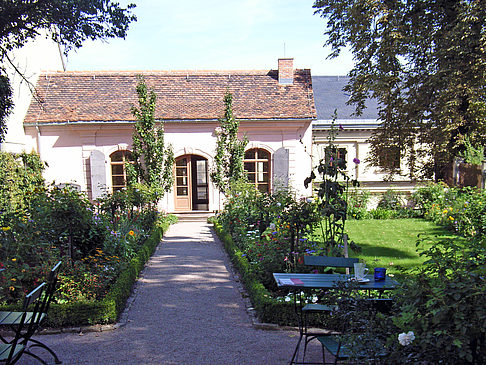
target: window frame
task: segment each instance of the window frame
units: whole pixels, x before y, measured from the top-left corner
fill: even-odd
[[[264,192],[270,193],[272,186],[272,165],[271,167],[272,160],[272,156],[271,152],[263,148],[256,147],[245,150],[243,162],[244,164],[244,169],[247,175],[250,184],[254,185],[257,190]],[[258,173],[267,174],[267,181],[258,181]],[[263,170],[259,171],[259,163],[264,163],[260,166],[265,166],[265,163],[267,163],[268,171]],[[264,152],[269,158],[259,158],[258,153],[260,151]],[[246,170],[246,165],[250,163],[254,165],[253,171]],[[251,158],[247,158],[247,154],[251,152],[254,154]],[[254,175],[254,181],[251,182],[250,175]],[[262,190],[261,191],[260,187],[266,186],[266,189]]]
[[[126,162],[134,164],[133,163],[132,151],[128,150],[118,150],[110,154],[110,162],[111,184],[111,189],[113,194],[117,191],[125,189],[127,186],[127,175],[125,166]],[[122,166],[122,174],[113,174],[113,166]],[[122,177],[124,183],[123,185],[115,184],[114,177]],[[121,161],[113,161],[114,156],[121,153],[122,157]]]

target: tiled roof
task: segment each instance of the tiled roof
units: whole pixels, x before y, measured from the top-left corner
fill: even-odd
[[[169,120],[214,120],[220,118],[224,110],[223,97],[227,89],[233,94],[233,112],[237,119],[315,119],[316,115],[313,98],[310,70],[296,70],[294,85],[279,85],[277,71],[134,71],[56,72],[41,74],[37,84],[37,90],[43,105],[33,99],[24,121],[26,123],[84,122],[95,121],[133,121],[134,117],[130,111],[131,105],[138,106],[136,91],[137,75],[143,75],[147,86],[155,90],[157,97],[156,119]]]
[[[355,106],[346,104],[349,99],[350,95],[342,90],[348,83],[350,78],[346,76],[313,76],[312,79],[315,104],[317,111],[317,120],[331,120],[336,109],[337,111],[337,120],[355,120],[358,122],[361,120],[378,120],[378,104],[376,99],[367,99],[365,102],[366,107],[361,115],[357,116],[352,114],[355,112]]]

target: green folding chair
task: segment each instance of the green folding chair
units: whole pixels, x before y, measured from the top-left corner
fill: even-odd
[[[46,283],[43,283],[28,294],[26,296],[23,303],[22,311],[18,317],[13,339],[7,342],[6,338],[4,343],[0,343],[0,363],[4,363],[8,365],[13,364],[18,361],[23,354],[26,354],[35,358],[44,364],[46,363],[36,355],[27,350],[27,344],[35,330],[41,317],[40,314],[40,310],[42,303],[40,299],[46,288]]]
[[[33,324],[33,332],[31,336],[41,328],[46,319],[50,304],[56,290],[58,276],[62,262],[60,260],[51,270],[48,277],[47,289],[46,290],[40,305],[39,311],[37,314],[38,318],[34,316],[32,312],[27,312],[25,321],[30,324],[32,322]],[[0,311],[0,326],[9,326],[14,331],[16,331],[22,316],[25,312],[16,312]],[[29,348],[38,347],[44,348],[46,350],[53,356],[56,364],[60,364],[63,363],[59,359],[56,353],[45,344],[38,340],[33,338],[29,338],[30,344]],[[0,340],[5,343],[7,342],[4,337],[0,335]]]

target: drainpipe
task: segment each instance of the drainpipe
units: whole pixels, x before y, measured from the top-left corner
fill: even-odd
[[[41,144],[40,140],[41,134],[40,129],[38,125],[36,125],[37,137],[37,152],[39,156],[40,160],[42,160],[41,151]]]

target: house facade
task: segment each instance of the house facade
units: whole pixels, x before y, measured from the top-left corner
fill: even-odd
[[[311,190],[304,188],[303,181],[311,169],[312,130],[311,122],[316,119],[310,70],[294,70],[292,59],[279,59],[277,70],[255,71],[226,71],[62,72],[48,72],[41,74],[36,87],[43,104],[32,102],[25,117],[23,125],[26,137],[26,150],[34,149],[48,165],[45,174],[45,180],[78,185],[92,199],[98,199],[105,190],[112,191],[123,188],[125,184],[124,161],[130,158],[134,120],[130,107],[138,106],[135,88],[141,74],[148,87],[155,91],[157,98],[156,119],[164,122],[165,142],[172,145],[176,159],[174,170],[174,188],[164,197],[162,208],[169,212],[214,211],[222,209],[222,196],[208,178],[213,165],[216,147],[215,130],[224,111],[223,97],[228,90],[233,96],[233,113],[240,122],[240,137],[246,136],[249,141],[245,154],[245,167],[250,181],[261,191],[271,191],[280,186],[290,186],[301,196],[311,195]]]
[[[387,174],[379,168],[372,166],[366,161],[370,151],[370,145],[368,141],[375,129],[379,127],[378,112],[378,102],[372,98],[366,101],[366,107],[360,116],[354,115],[355,107],[351,105],[347,105],[350,95],[343,91],[350,78],[346,76],[313,76],[312,80],[317,118],[312,124],[313,144],[313,166],[317,166],[320,159],[324,158],[324,151],[329,142],[328,138],[335,112],[336,114],[334,124],[338,130],[334,143],[341,153],[346,154],[348,173],[349,177],[356,178],[360,183],[360,187],[368,190],[376,195],[380,194],[390,189],[406,194],[412,192],[416,184],[405,176],[396,176],[393,181],[386,181]],[[397,153],[396,162],[406,174],[406,166]],[[354,158],[360,159],[359,165],[352,162]]]
[[[28,43],[22,48],[16,49],[8,54],[8,58],[11,62],[5,61],[2,65],[5,69],[10,81],[12,92],[12,100],[14,104],[13,110],[6,120],[7,130],[4,141],[0,145],[0,150],[10,152],[18,153],[24,151],[30,152],[27,146],[23,125],[23,121],[31,102],[34,97],[32,92],[41,72],[44,70],[61,71],[65,70],[65,66],[62,52],[59,45],[42,32],[38,37]],[[24,75],[19,75],[19,70]]]

